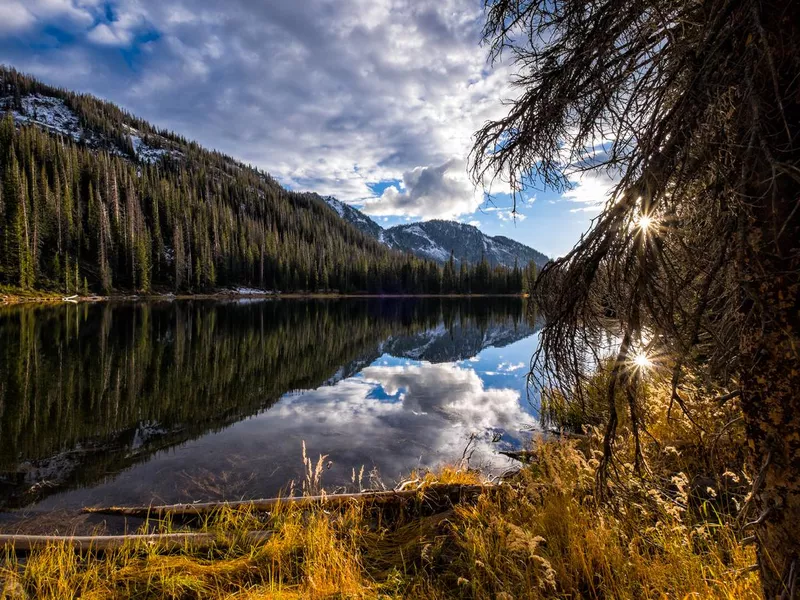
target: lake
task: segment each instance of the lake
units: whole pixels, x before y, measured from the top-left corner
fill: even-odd
[[[519,298],[468,298],[364,299],[188,300],[0,307],[0,510],[20,509],[39,511],[73,510],[87,505],[136,504],[269,497],[303,481],[302,445],[313,460],[325,454],[322,484],[328,491],[393,485],[411,471],[459,461],[469,443],[470,464],[498,471],[511,465],[498,451],[524,445],[536,423],[526,392],[527,365],[537,343],[536,327]]]

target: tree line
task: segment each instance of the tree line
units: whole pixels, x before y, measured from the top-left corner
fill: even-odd
[[[69,293],[109,293],[115,290],[158,291],[201,291],[227,287],[245,287],[293,292],[335,291],[345,293],[521,293],[536,267],[491,267],[485,260],[474,266],[462,266],[457,274],[452,259],[446,266],[391,250],[343,221],[315,195],[286,191],[269,175],[168,133],[157,130],[107,102],[45,86],[12,70],[0,70],[6,94],[2,105],[7,111],[0,124],[0,283],[28,289],[53,289]],[[81,129],[78,139],[14,121],[13,111],[24,114],[23,97],[37,92],[61,99],[79,117]],[[162,159],[153,163],[138,160],[125,127],[133,127],[148,146],[164,148]]]

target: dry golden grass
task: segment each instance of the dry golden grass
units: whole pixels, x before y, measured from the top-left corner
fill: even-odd
[[[648,422],[660,439],[646,447],[650,476],[636,478],[624,461],[628,449],[622,443],[613,500],[601,503],[595,499],[596,435],[584,441],[542,441],[536,445],[532,462],[509,481],[481,495],[476,505],[462,505],[438,515],[421,516],[412,509],[382,513],[354,501],[341,510],[303,510],[286,503],[268,516],[226,509],[208,520],[202,529],[242,541],[212,550],[168,552],[139,542],[105,555],[81,556],[59,545],[32,553],[25,561],[9,554],[0,566],[0,598],[113,598],[170,599],[215,598],[253,599],[334,598],[479,598],[508,600],[516,598],[678,599],[719,598],[742,600],[760,597],[758,576],[747,568],[755,562],[753,548],[741,546],[728,501],[719,503],[712,489],[710,501],[691,497],[689,482],[694,476],[738,467],[737,430],[729,426],[724,436],[697,434],[680,415],[667,415],[668,403],[652,402]],[[448,483],[480,483],[479,473],[448,467],[437,474],[416,473],[410,478],[423,488],[436,481]],[[305,458],[308,469],[307,491],[319,488],[321,468]],[[269,528],[275,535],[258,545],[247,541],[245,532]],[[664,391],[655,385],[649,394],[661,396]]]

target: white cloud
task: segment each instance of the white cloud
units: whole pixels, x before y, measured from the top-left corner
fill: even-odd
[[[402,215],[426,218],[454,218],[460,215],[474,212],[482,202],[482,191],[477,189],[469,180],[464,162],[458,159],[452,159],[440,165],[428,167],[418,167],[403,173],[402,189],[393,186],[386,188],[379,198],[367,200],[363,209],[368,215]]]
[[[516,212],[512,206],[505,207],[491,206],[485,206],[480,210],[487,213],[495,213],[496,217],[501,221],[506,221],[519,222],[523,221],[527,218],[525,214],[521,213],[518,208]]]
[[[587,212],[600,211],[606,202],[616,182],[609,174],[603,171],[589,171],[574,176],[570,181],[573,187],[562,195],[562,199],[581,206],[573,208],[572,212],[583,211]]]
[[[515,212],[512,210],[500,210],[496,212],[496,214],[498,219],[502,221],[523,221],[527,218],[524,214],[519,212],[520,211]]]
[[[94,43],[107,46],[124,47],[129,46],[134,39],[136,32],[144,23],[144,16],[138,8],[128,5],[126,9],[115,15],[114,20],[106,23],[100,23],[88,32],[87,38]]]
[[[19,2],[12,1],[6,2],[0,4],[0,33],[5,32],[11,32],[27,28],[34,23],[35,19],[33,15]]]
[[[3,0],[0,4],[0,33],[28,30],[37,23],[45,25],[56,21],[61,28],[77,27],[87,27],[94,22],[93,14],[100,0]]]
[[[114,46],[125,46],[130,42],[131,38],[130,32],[115,29],[104,23],[100,23],[86,35],[92,41],[99,44]]]
[[[111,3],[115,15],[109,20],[97,0],[37,0],[12,6],[38,6],[41,25],[58,24],[57,8],[92,17],[71,49],[70,65],[91,66],[91,74],[83,77],[54,76],[49,82],[102,95],[147,119],[265,169],[294,189],[308,189],[353,203],[373,200],[374,214],[422,217],[452,216],[473,211],[479,200],[463,170],[473,134],[482,123],[505,113],[500,100],[511,96],[507,66],[486,67],[486,49],[479,44],[483,17],[482,2],[454,0],[380,0],[269,2],[258,0],[230,0],[223,7],[215,0],[128,0]],[[447,164],[437,191],[390,190],[384,198],[376,198],[369,184],[403,179],[404,174],[434,174]],[[41,73],[64,64],[67,49],[33,55],[26,46],[0,57],[19,68]],[[119,69],[119,58],[107,48],[135,46],[139,30],[156,33],[146,52],[136,52],[134,70]]]

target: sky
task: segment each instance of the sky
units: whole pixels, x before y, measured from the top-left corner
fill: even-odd
[[[510,86],[514,65],[487,63],[487,49],[479,43],[484,17],[482,0],[93,0],[0,0],[0,61],[49,83],[110,100],[140,117],[269,172],[288,188],[332,195],[363,210],[383,226],[435,218],[453,219],[478,226],[485,234],[509,236],[553,257],[566,253],[590,225],[611,185],[607,179],[595,174],[573,182],[574,188],[561,194],[536,185],[523,192],[516,217],[510,213],[511,198],[500,184],[491,187],[492,201],[487,202],[486,190],[473,184],[466,171],[472,136],[481,125],[504,114],[503,100],[513,99],[519,92]]]

